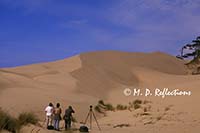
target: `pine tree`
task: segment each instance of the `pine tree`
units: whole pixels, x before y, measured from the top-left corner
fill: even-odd
[[[184,45],[181,50],[181,55],[178,55],[177,58],[185,59],[186,58],[193,57],[193,60],[199,59],[200,57],[200,36],[199,36],[194,40],[193,39],[192,43]],[[185,53],[184,52],[185,50],[189,50],[188,49],[192,51]]]

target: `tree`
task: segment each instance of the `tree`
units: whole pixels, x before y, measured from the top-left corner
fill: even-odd
[[[194,40],[193,39],[192,43],[184,45],[181,50],[181,55],[178,55],[177,58],[183,59],[191,57],[193,57],[193,60],[198,59],[200,58],[200,36],[199,36]],[[189,53],[188,51],[186,52],[184,51],[189,50]]]

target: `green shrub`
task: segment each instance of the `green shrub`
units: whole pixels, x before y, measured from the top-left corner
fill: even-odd
[[[18,118],[18,119],[15,118],[11,116],[6,112],[2,110],[1,109],[0,107],[0,131],[2,130],[6,130],[13,133],[19,132],[22,126],[29,124],[34,124],[34,125],[38,123],[39,119],[37,118],[35,114],[26,112],[25,113],[21,113]]]
[[[129,108],[125,105],[118,104],[116,107],[117,110],[127,110]]]
[[[2,130],[6,130],[11,132],[14,133],[18,131],[20,127],[20,125],[18,123],[17,119],[16,119],[8,114],[8,113],[0,109],[0,132]]]
[[[39,120],[35,114],[31,112],[23,112],[25,113],[21,113],[18,118],[19,124],[22,125],[33,124],[33,125],[37,124]]]
[[[105,106],[105,104],[103,100],[99,100],[98,103],[99,104]]]
[[[112,104],[107,104],[105,105],[106,109],[106,110],[110,111],[114,111],[115,109]]]
[[[103,113],[101,110],[100,106],[96,105],[98,106],[95,106],[94,110],[95,108],[95,112],[96,111],[99,113]]]
[[[142,104],[142,100],[138,100],[138,99],[134,101],[133,102],[134,106],[136,104]]]
[[[134,104],[134,109],[138,109],[142,106],[140,104]]]
[[[142,103],[142,100],[138,100],[138,99],[134,101],[133,102],[133,108],[136,109],[140,108]]]
[[[101,109],[103,109],[105,111],[114,111],[115,109],[112,104],[108,103],[104,103],[104,101],[103,100],[99,100],[98,103],[98,104],[99,105],[95,106],[95,110],[98,112],[103,113]]]

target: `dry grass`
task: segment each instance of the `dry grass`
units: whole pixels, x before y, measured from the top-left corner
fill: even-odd
[[[19,124],[22,125],[32,124],[35,125],[37,124],[39,120],[35,114],[31,112],[23,112],[25,113],[21,113],[18,118]]]
[[[95,111],[99,112],[100,113],[105,113],[105,111],[109,111],[122,110],[129,110],[127,109],[131,110],[129,109],[134,108],[135,110],[141,108],[143,103],[144,104],[150,103],[150,101],[144,101],[137,99],[132,102],[128,102],[130,103],[127,105],[117,104],[115,108],[112,104],[109,103],[105,103],[103,100],[99,100],[97,105],[95,107]],[[148,109],[146,108],[145,107],[144,112],[147,112]]]
[[[0,132],[2,130],[6,130],[11,132],[14,133],[18,131],[20,127],[20,125],[18,123],[17,119],[16,119],[8,114],[8,113],[0,109]]]
[[[19,132],[22,126],[24,126],[28,124],[34,124],[34,125],[38,123],[38,118],[33,113],[29,113],[25,112],[26,113],[21,113],[18,118],[15,118],[13,117],[9,114],[1,109],[0,110],[0,131],[2,130],[6,130],[13,133]]]
[[[97,105],[98,106],[95,106],[94,110],[95,108],[95,112],[96,111],[99,113],[104,113],[101,108],[101,107]]]
[[[116,106],[117,111],[118,110],[127,110],[128,108],[128,106],[119,104]]]
[[[108,103],[106,103],[102,100],[99,101],[97,106],[95,106],[95,110],[100,113],[103,113],[105,111],[114,111],[115,109],[115,108],[112,104]]]

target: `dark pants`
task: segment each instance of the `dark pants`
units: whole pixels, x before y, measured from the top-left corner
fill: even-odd
[[[70,129],[71,127],[71,119],[65,119],[65,129]]]

